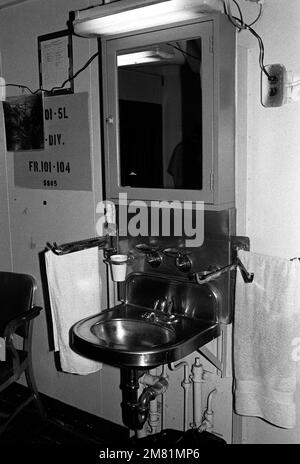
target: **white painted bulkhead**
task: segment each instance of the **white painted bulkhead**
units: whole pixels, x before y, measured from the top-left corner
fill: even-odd
[[[300,235],[299,180],[300,174],[299,151],[300,104],[287,105],[281,108],[267,109],[260,105],[260,73],[258,65],[258,48],[256,40],[245,31],[238,34],[238,44],[248,50],[247,86],[238,75],[238,80],[243,87],[237,94],[247,96],[246,107],[242,104],[244,123],[238,120],[237,169],[237,202],[238,234],[250,236],[252,251],[287,257],[300,256]],[[43,306],[38,255],[48,241],[62,243],[95,235],[96,205],[101,198],[101,156],[98,64],[96,59],[75,81],[75,92],[89,91],[93,188],[92,192],[35,190],[14,187],[13,154],[4,152],[1,138],[0,175],[0,247],[1,269],[32,273],[36,277],[39,287],[37,303]],[[37,36],[65,29],[69,11],[93,5],[98,1],[69,0],[31,0],[0,10],[0,40],[3,74],[7,82],[20,83],[35,89],[39,86],[38,69]],[[121,423],[119,370],[105,365],[100,372],[86,376],[79,376],[61,373],[56,370],[53,353],[49,351],[48,337],[45,314],[41,313],[36,322],[34,330],[34,369],[39,390],[48,395],[114,422]],[[265,45],[265,63],[282,63],[289,69],[296,69],[299,62],[300,7],[298,0],[285,1],[281,0],[265,0],[264,13],[256,28],[263,38]],[[215,430],[231,443],[232,378],[219,378],[212,366],[204,360],[204,366],[209,372],[203,390],[204,399],[216,385],[218,392],[213,401],[215,416]],[[242,440],[246,443],[298,443],[300,424],[294,430],[282,430],[255,419],[244,418],[236,422],[236,441]],[[170,386],[167,393],[167,427],[182,428],[182,415],[183,391],[180,385],[183,377],[183,371],[170,374]],[[97,49],[96,41],[74,37],[74,70],[78,70]],[[256,16],[255,4],[241,1],[246,18]],[[19,95],[20,89],[10,90],[10,95]],[[197,354],[188,356],[191,365]],[[105,268],[103,264],[103,281],[105,278]],[[106,298],[103,293],[103,307]]]

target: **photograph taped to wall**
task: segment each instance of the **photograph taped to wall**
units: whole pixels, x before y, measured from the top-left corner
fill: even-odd
[[[44,134],[43,111],[43,105],[42,94],[38,94],[36,95],[27,95],[12,97],[8,97],[3,103],[2,101],[4,113],[6,137],[6,141],[7,151],[39,150],[44,149]]]
[[[40,86],[43,90],[50,91],[54,94],[60,94],[73,93],[73,79],[72,81],[73,73],[72,36],[67,29],[59,32],[43,35],[38,37],[38,46],[39,68]],[[62,88],[63,82],[65,84]]]

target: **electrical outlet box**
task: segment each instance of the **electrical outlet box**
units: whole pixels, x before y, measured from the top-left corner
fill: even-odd
[[[261,102],[264,107],[278,107],[282,106],[285,102],[286,98],[286,70],[284,66],[280,64],[272,64],[264,66],[266,71],[270,77],[268,77],[263,71],[261,74]]]

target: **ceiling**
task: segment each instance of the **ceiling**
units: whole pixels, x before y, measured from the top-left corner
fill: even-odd
[[[22,3],[26,1],[29,1],[27,0],[0,0],[0,8],[2,8],[15,4]]]

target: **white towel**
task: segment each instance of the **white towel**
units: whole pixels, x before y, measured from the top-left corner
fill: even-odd
[[[237,414],[260,417],[275,425],[285,428],[291,428],[295,426],[296,416],[294,397],[296,386],[297,349],[295,345],[300,336],[300,291],[300,265],[298,260],[292,261],[287,259],[274,257],[243,251],[239,251],[239,257],[248,271],[254,273],[254,282],[245,284],[239,272],[237,274],[234,326],[234,363],[235,385],[235,407]]]
[[[99,269],[98,248],[94,247],[76,252],[58,256],[51,251],[45,253],[47,276],[52,316],[55,351],[59,351],[62,370],[70,373],[84,375],[101,370],[102,364],[79,355],[72,350],[69,344],[69,331],[72,325],[84,318],[99,313],[101,309],[101,283]]]

